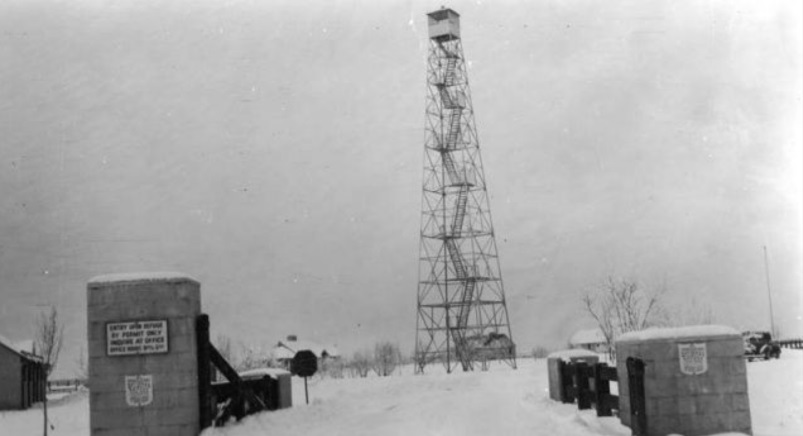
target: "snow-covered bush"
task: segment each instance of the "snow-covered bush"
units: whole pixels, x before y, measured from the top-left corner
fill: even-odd
[[[275,367],[276,363],[269,352],[259,347],[251,346],[240,344],[239,358],[234,367],[238,371],[245,371],[250,369],[271,367]]]
[[[341,359],[325,358],[320,361],[320,367],[318,372],[323,379],[327,377],[339,379],[344,377],[346,363]]]
[[[390,342],[380,342],[375,345],[373,363],[373,369],[376,374],[380,376],[388,376],[392,374],[401,361],[401,352],[398,346]]]
[[[372,364],[371,357],[365,352],[355,352],[348,366],[351,377],[359,377],[363,378],[367,376],[370,371]]]
[[[545,358],[549,355],[550,351],[544,347],[540,346],[535,346],[537,347],[534,347],[531,353],[532,357],[536,360]]]
[[[234,345],[229,337],[222,335],[218,335],[215,340],[213,345],[225,360],[238,372],[257,368],[276,367],[280,366],[273,358],[270,351],[258,346],[248,345],[241,343]],[[218,380],[223,377],[219,374],[216,376]]]

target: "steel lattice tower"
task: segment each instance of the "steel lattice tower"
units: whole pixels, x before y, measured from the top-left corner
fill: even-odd
[[[503,360],[515,367],[515,350],[506,305],[502,278],[490,209],[459,29],[459,15],[451,9],[442,9],[428,14],[430,42],[427,63],[426,125],[417,311],[416,372],[422,372],[427,364],[441,361],[450,373],[459,363],[465,371],[472,370],[478,361],[484,369],[489,360]]]

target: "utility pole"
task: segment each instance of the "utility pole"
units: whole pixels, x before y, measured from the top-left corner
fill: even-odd
[[[774,323],[774,318],[771,293],[769,273],[768,266],[767,251],[766,244],[763,248],[764,256],[765,274],[768,294],[769,306],[770,317],[771,331],[773,338],[777,340],[775,328]]]

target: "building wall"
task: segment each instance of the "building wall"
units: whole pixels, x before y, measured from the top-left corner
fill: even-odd
[[[22,404],[21,389],[22,380],[21,357],[14,352],[3,346],[0,346],[0,410],[5,410],[20,409]]]

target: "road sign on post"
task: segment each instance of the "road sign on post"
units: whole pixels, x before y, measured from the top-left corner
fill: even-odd
[[[309,350],[301,350],[296,353],[291,363],[291,373],[295,375],[303,377],[305,382],[305,393],[306,403],[309,404],[307,382],[307,377],[314,375],[318,368],[318,360],[315,354]]]

